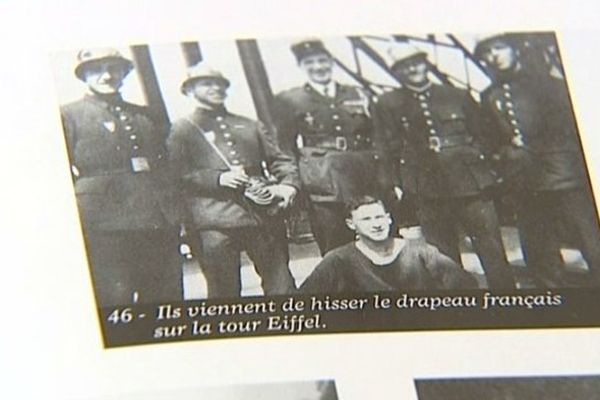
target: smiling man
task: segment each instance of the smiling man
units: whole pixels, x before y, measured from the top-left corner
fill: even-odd
[[[240,265],[240,252],[246,250],[262,280],[263,292],[268,295],[286,294],[296,289],[288,265],[289,258],[285,233],[279,211],[288,208],[296,195],[299,185],[296,166],[292,158],[284,154],[270,138],[262,124],[245,117],[230,113],[225,106],[230,81],[219,72],[201,63],[189,68],[187,76],[181,86],[181,92],[195,102],[196,110],[190,115],[174,123],[168,141],[169,156],[179,184],[189,209],[193,233],[190,237],[193,249],[199,253],[202,269],[206,279],[209,298],[239,297],[241,290]]]
[[[355,233],[357,240],[329,252],[300,287],[302,293],[341,293],[410,290],[477,288],[474,278],[448,257],[440,253],[437,248],[420,239],[410,240],[391,237],[392,220],[381,200],[370,196],[362,196],[351,200],[347,205],[347,217],[345,221],[349,229]]]
[[[124,101],[119,93],[124,81],[135,66],[115,49],[93,49],[79,51],[75,76],[87,85],[88,91],[83,99],[63,106],[61,110],[77,200],[86,241],[87,250],[99,306],[129,305],[134,302],[149,303],[181,300],[181,265],[177,250],[177,231],[171,201],[170,183],[166,161],[165,133],[154,120],[148,108]]]
[[[507,289],[515,286],[505,254],[494,204],[487,191],[496,184],[496,178],[485,156],[482,139],[485,128],[479,106],[467,91],[447,85],[436,84],[429,79],[430,65],[425,52],[415,47],[404,45],[391,48],[390,53],[393,60],[390,68],[400,82],[402,87],[382,95],[374,108],[373,115],[377,136],[376,142],[386,160],[390,170],[396,172],[395,183],[400,189],[415,199],[418,219],[426,239],[457,262],[461,262],[458,231],[461,226],[471,238],[484,270],[489,289]]]
[[[343,225],[344,213],[344,202],[357,195],[378,192],[377,172],[377,161],[372,142],[372,127],[369,111],[369,98],[362,88],[340,84],[334,80],[334,59],[321,41],[315,38],[292,44],[291,49],[299,66],[308,81],[305,85],[280,92],[275,98],[275,117],[279,142],[282,149],[295,158],[298,165],[303,191],[309,201],[308,209],[312,232],[322,254],[353,239],[352,232]]]

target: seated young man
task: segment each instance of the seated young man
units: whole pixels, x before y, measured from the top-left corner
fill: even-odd
[[[347,226],[355,232],[356,240],[333,250],[327,254],[301,286],[300,291],[304,293],[336,293],[381,291],[476,288],[477,284],[473,276],[464,270],[451,259],[439,252],[437,248],[428,244],[422,239],[407,240],[393,237],[391,231],[392,220],[382,201],[370,196],[363,196],[352,200],[347,205]]]

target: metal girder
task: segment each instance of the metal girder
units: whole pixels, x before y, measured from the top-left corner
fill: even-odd
[[[183,42],[180,44],[185,61],[188,67],[196,64],[202,61],[203,59],[200,47],[198,42]]]
[[[163,97],[160,88],[148,46],[146,45],[131,46],[132,55],[136,65],[136,71],[141,83],[141,88],[145,99],[155,121],[163,128],[166,136],[170,122]]]
[[[484,74],[489,75],[487,70],[483,64],[476,57],[452,34],[448,33],[446,35],[452,42],[455,46],[463,52],[464,56],[474,63]]]
[[[248,83],[258,118],[264,123],[270,132],[276,132],[276,125],[274,121],[272,110],[273,104],[273,95],[269,80],[256,40],[252,39],[246,39],[244,40],[237,40],[236,43],[246,79]]]

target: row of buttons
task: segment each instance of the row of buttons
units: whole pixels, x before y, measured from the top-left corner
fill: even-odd
[[[523,138],[522,133],[515,115],[514,106],[512,99],[511,87],[509,83],[505,83],[501,86],[504,89],[503,94],[504,98],[506,99],[504,103],[506,108],[506,112],[509,117],[509,121],[513,129],[514,136],[513,143],[519,147],[523,145]]]
[[[134,133],[135,131],[134,127],[130,123],[126,122],[129,121],[129,117],[122,107],[118,105],[111,108],[115,114],[118,120],[125,124],[123,127],[124,130],[129,133],[128,137],[132,143],[133,155],[135,156],[137,152],[140,148],[138,141],[137,143],[138,136]],[[117,145],[117,150],[121,150],[121,146]]]
[[[235,157],[238,155],[238,151],[235,148],[235,142],[231,138],[231,133],[226,131],[228,126],[224,121],[224,116],[216,116],[216,120],[219,124],[218,126],[221,131],[225,131],[222,135],[225,140],[225,145],[229,147],[228,155],[231,157]],[[228,160],[231,164],[236,166],[241,165],[241,161],[237,158],[235,158]]]

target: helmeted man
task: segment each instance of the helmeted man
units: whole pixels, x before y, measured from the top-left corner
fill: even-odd
[[[490,288],[513,288],[514,284],[504,251],[493,201],[486,194],[486,190],[494,185],[496,179],[489,166],[479,140],[483,129],[479,107],[467,91],[447,85],[434,84],[428,77],[429,67],[425,52],[407,45],[392,48],[390,53],[394,61],[391,68],[403,87],[382,95],[375,105],[373,115],[377,136],[377,145],[385,155],[388,168],[393,173],[390,184],[394,184],[415,199],[418,218],[426,240],[439,248],[442,253],[450,255],[455,261],[460,262],[458,227],[462,225],[469,236],[480,259]]]
[[[381,200],[370,196],[360,196],[348,202],[346,224],[355,233],[357,238],[354,242],[346,244],[328,253],[302,285],[300,291],[308,293],[352,293],[409,290],[459,289],[478,287],[475,278],[462,269],[458,264],[422,239],[406,239],[392,237],[392,219]]]
[[[312,231],[322,254],[339,245],[353,241],[353,234],[344,224],[344,202],[359,194],[375,193],[378,189],[376,170],[376,158],[372,143],[372,125],[369,113],[369,98],[362,88],[340,84],[333,79],[334,59],[320,40],[312,39],[292,44],[291,49],[300,67],[307,76],[307,84],[284,91],[275,96],[275,116],[278,140],[283,150],[294,156],[297,161],[304,194],[308,197],[308,210]]]
[[[297,168],[292,158],[284,154],[271,139],[261,123],[229,112],[224,105],[230,83],[221,73],[202,64],[190,67],[181,87],[183,94],[195,100],[196,110],[190,115],[174,123],[168,141],[169,156],[190,212],[192,248],[200,254],[202,270],[206,278],[209,298],[238,297],[241,291],[240,266],[240,252],[245,249],[262,279],[264,294],[271,295],[290,293],[296,288],[288,266],[289,258],[285,233],[279,211],[287,208],[293,200],[299,186]]]
[[[124,101],[119,92],[125,78],[133,68],[133,63],[114,49],[80,50],[75,75],[86,84],[89,90],[83,99],[63,106],[61,112],[79,209],[98,303],[101,307],[129,304],[136,302],[149,303],[182,300],[181,279],[181,265],[177,250],[177,234],[172,193],[170,189],[165,143],[166,133],[154,120],[148,108]]]
[[[505,183],[515,201],[522,245],[527,265],[541,284],[545,286],[564,285],[563,262],[561,258],[558,219],[574,229],[583,255],[596,282],[600,282],[600,257],[598,221],[587,179],[575,122],[565,82],[548,66],[548,70],[540,69],[541,63],[525,63],[519,44],[522,40],[515,34],[501,34],[485,38],[478,43],[474,53],[489,69],[494,82],[482,93],[482,105],[490,121],[489,132]]]

